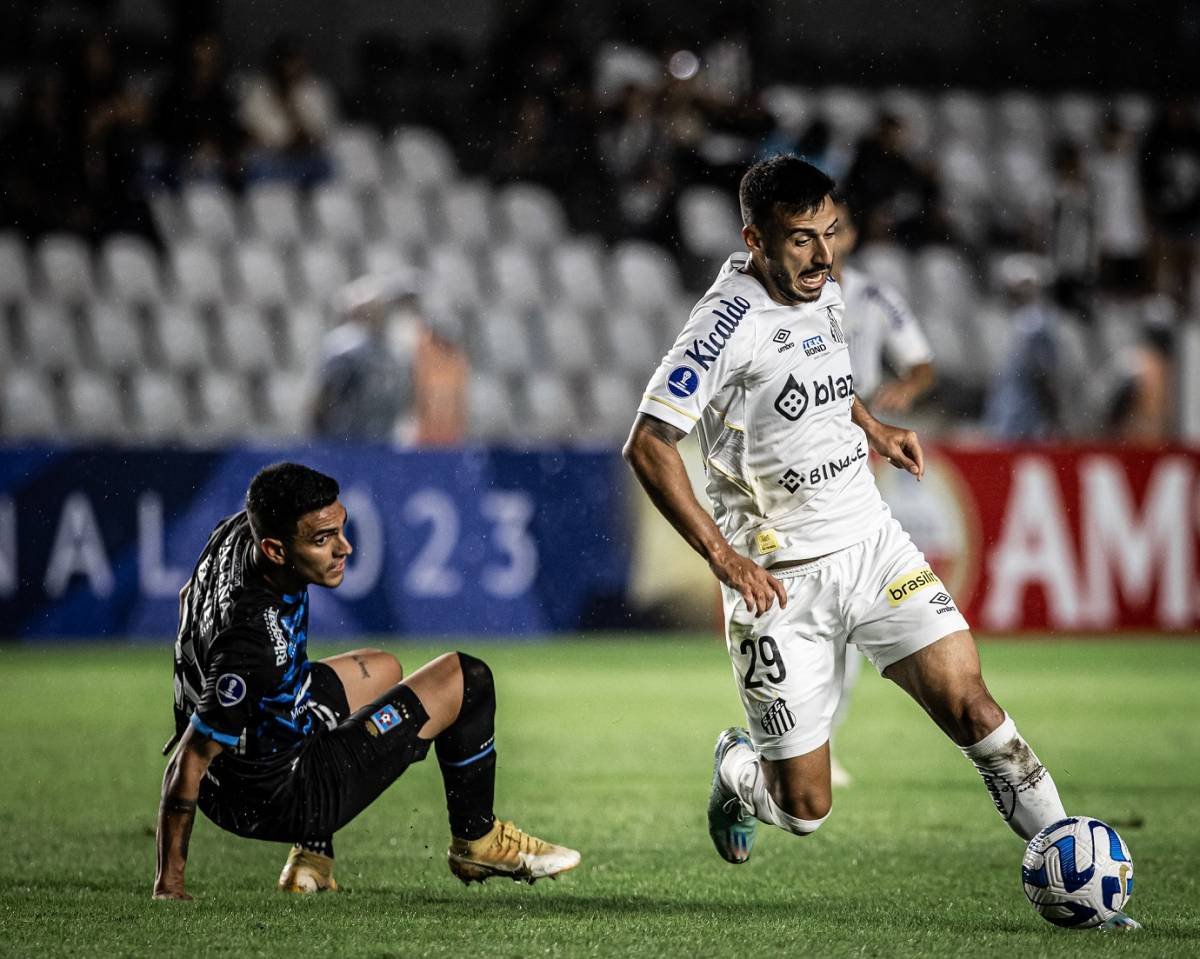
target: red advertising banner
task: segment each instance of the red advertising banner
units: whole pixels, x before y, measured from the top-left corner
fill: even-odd
[[[999,449],[962,447],[926,450],[927,466],[923,482],[884,465],[875,471],[886,501],[954,595],[977,631],[1048,631],[1098,632],[1126,630],[1197,631],[1200,627],[1200,524],[1200,450],[1030,446]]]

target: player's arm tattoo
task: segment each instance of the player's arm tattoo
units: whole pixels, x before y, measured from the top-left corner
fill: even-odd
[[[686,435],[682,430],[654,417],[642,416],[634,429],[639,429],[643,430],[666,444],[673,446],[677,445]]]

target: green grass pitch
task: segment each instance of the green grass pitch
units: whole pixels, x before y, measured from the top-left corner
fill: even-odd
[[[709,845],[704,815],[714,734],[742,718],[724,649],[712,638],[665,637],[636,641],[606,638],[515,644],[459,642],[494,665],[500,691],[498,811],[538,834],[581,848],[584,864],[559,881],[527,886],[497,881],[464,889],[445,867],[447,832],[439,776],[432,760],[413,769],[337,838],[339,894],[302,899],[273,892],[286,848],[225,835],[201,817],[193,835],[188,873],[192,904],[151,901],[154,817],[163,762],[158,749],[170,733],[170,655],[167,647],[0,648],[0,956],[285,956],[289,957],[476,956],[881,956],[1194,956],[1200,954],[1200,761],[1200,644],[1149,640],[1047,643],[991,640],[980,645],[990,687],[1054,773],[1069,812],[1095,815],[1117,824],[1134,854],[1137,881],[1130,910],[1146,927],[1133,935],[1058,930],[1042,921],[1025,902],[1018,877],[1022,844],[998,819],[974,771],[908,698],[867,669],[838,747],[856,783],[836,795],[832,819],[815,835],[804,840],[764,828],[749,865],[723,864]],[[409,670],[448,645],[392,645]]]

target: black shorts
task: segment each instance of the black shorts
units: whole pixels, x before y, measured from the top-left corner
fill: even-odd
[[[207,776],[202,782],[198,807],[219,827],[241,836],[288,843],[329,837],[361,812],[412,764],[426,758],[431,742],[416,735],[429,718],[415,693],[407,686],[397,685],[350,716],[344,690],[333,669],[323,664],[314,663],[312,696],[341,720],[336,727],[308,738],[278,772],[268,777],[256,776],[249,762],[222,764],[215,781]]]

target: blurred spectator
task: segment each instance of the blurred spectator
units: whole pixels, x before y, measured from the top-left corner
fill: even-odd
[[[246,181],[287,180],[302,186],[311,186],[328,178],[332,173],[332,164],[325,143],[336,118],[332,97],[325,84],[313,75],[304,49],[292,38],[279,38],[269,48],[264,73],[249,80],[241,100],[239,114],[250,140],[245,166]]]
[[[876,129],[860,141],[844,185],[844,195],[859,213],[862,230],[866,240],[895,239],[906,245],[915,245],[931,241],[935,234],[934,222],[937,206],[936,182],[909,154],[903,123],[896,115],[885,113],[880,116]]]
[[[1119,359],[1122,382],[1112,403],[1108,435],[1127,442],[1142,443],[1162,443],[1169,437],[1171,431],[1174,390],[1172,380],[1175,308],[1169,298],[1147,297],[1140,305],[1138,323],[1140,328],[1138,341]]]
[[[1099,285],[1107,292],[1132,295],[1145,289],[1145,260],[1147,232],[1135,140],[1115,113],[1105,118],[1098,149],[1088,159],[1091,186],[1096,205],[1096,226],[1099,263]]]
[[[1053,166],[1054,174],[1050,228],[1050,258],[1056,277],[1054,287],[1055,297],[1060,305],[1081,317],[1089,317],[1091,313],[1091,292],[1095,274],[1096,253],[1095,236],[1095,215],[1092,192],[1085,176],[1081,150],[1074,142],[1065,141],[1055,145]]]
[[[450,445],[461,441],[465,435],[467,366],[456,331],[448,321],[434,322],[422,312],[418,275],[408,272],[364,276],[347,285],[342,295],[345,320],[327,334],[321,347],[322,358],[313,416],[314,432],[330,439]]]
[[[1012,332],[1007,360],[998,372],[987,397],[984,414],[984,426],[990,436],[1002,441],[1034,441],[1055,438],[1063,433],[1063,404],[1066,399],[1058,330],[1059,318],[1056,307],[1044,297],[1045,267],[1039,259],[1029,255],[1016,254],[1008,256],[1001,267],[1002,281],[1012,306]]]
[[[235,120],[236,108],[228,89],[220,40],[215,34],[207,33],[193,39],[188,47],[185,61],[179,66],[159,98],[155,111],[158,132],[167,153],[166,163],[172,181],[203,179],[227,180],[231,177],[239,145],[240,134]]]
[[[1159,114],[1143,145],[1142,172],[1147,212],[1153,233],[1152,240],[1153,269],[1156,289],[1186,306],[1200,223],[1200,132],[1192,103],[1188,99],[1178,98],[1169,103]]]
[[[608,173],[616,185],[618,210],[627,232],[653,239],[665,239],[670,233],[671,197],[675,188],[675,178],[670,139],[659,115],[659,93],[646,86],[628,84],[600,135],[601,155]]]

